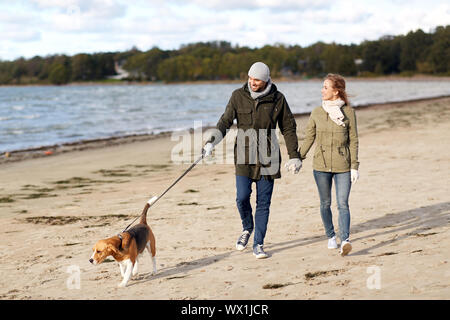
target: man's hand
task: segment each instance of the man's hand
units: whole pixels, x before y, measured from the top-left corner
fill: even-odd
[[[352,184],[356,183],[356,182],[359,178],[359,174],[358,170],[352,169],[351,170],[351,182]]]
[[[290,159],[285,165],[285,167],[289,172],[290,170],[293,174],[297,174],[300,170],[302,166],[302,161],[298,158],[292,158],[294,159]]]
[[[212,151],[214,147],[212,143],[207,143],[202,150],[202,154],[203,158],[208,157],[212,154]]]

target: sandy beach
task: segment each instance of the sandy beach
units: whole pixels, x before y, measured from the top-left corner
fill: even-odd
[[[336,250],[329,250],[320,217],[318,195],[312,172],[312,152],[306,159],[299,174],[295,175],[282,171],[282,178],[275,182],[265,248],[269,259],[256,260],[249,247],[241,253],[235,250],[235,242],[241,231],[241,224],[235,203],[234,165],[230,164],[201,162],[150,209],[147,219],[156,237],[158,273],[151,276],[151,264],[147,252],[140,261],[140,274],[130,280],[127,288],[117,288],[121,278],[119,268],[112,258],[97,267],[89,263],[93,245],[97,240],[115,235],[125,228],[140,212],[150,197],[159,195],[189,167],[189,163],[179,164],[172,162],[171,153],[177,143],[167,134],[156,137],[138,137],[114,143],[101,143],[88,148],[82,146],[46,156],[26,157],[11,161],[3,157],[0,166],[0,233],[5,237],[0,243],[0,299],[199,299],[291,300],[320,299],[450,299],[450,97],[411,102],[387,104],[356,109],[360,143],[360,179],[352,188],[350,199],[352,253],[342,258]],[[299,140],[303,139],[307,116],[297,117]],[[283,164],[287,158],[284,140],[280,138]],[[337,210],[333,195],[333,219],[337,227]]]

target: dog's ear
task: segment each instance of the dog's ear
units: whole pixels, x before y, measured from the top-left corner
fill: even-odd
[[[107,247],[109,251],[113,254],[118,254],[119,252],[119,248],[117,248],[114,244],[110,243],[108,243]]]

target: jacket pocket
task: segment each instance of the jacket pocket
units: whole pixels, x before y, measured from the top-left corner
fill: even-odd
[[[315,161],[322,162],[323,166],[323,168],[326,168],[326,163],[324,153],[325,152],[321,144],[316,147],[314,158]]]
[[[339,155],[346,165],[350,165],[350,156],[348,147],[342,146],[343,147],[338,147],[338,151]]]
[[[239,109],[241,110],[237,110],[237,117],[238,125],[251,125],[252,123],[252,110],[250,109]]]

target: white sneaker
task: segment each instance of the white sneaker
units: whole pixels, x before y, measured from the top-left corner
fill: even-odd
[[[346,256],[352,250],[352,246],[349,240],[348,239],[344,241],[341,244],[340,252],[341,256]]]
[[[328,249],[337,249],[338,247],[337,243],[336,242],[336,237],[334,236],[331,238],[329,238],[328,243]]]

